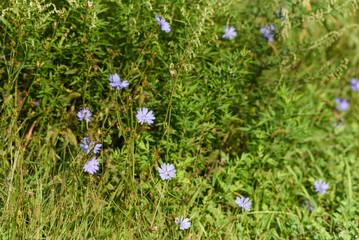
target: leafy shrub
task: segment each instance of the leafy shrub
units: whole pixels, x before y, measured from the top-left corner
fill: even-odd
[[[5,179],[0,204],[2,209],[1,236],[12,238],[147,239],[203,238],[208,239],[355,239],[358,235],[358,181],[357,140],[356,93],[350,89],[349,80],[358,75],[357,33],[359,28],[356,22],[359,1],[275,1],[271,2],[226,0],[166,1],[69,1],[18,0],[1,4],[0,26],[1,30],[0,71],[1,110],[0,151],[3,160],[0,172]],[[85,136],[102,144],[99,173],[92,175],[83,172],[83,166],[90,158],[80,147],[80,142]],[[152,110],[156,119],[153,125],[140,125],[135,116],[142,106]],[[174,179],[164,182],[159,178],[158,167],[164,163],[173,163],[177,171]],[[130,83],[129,88],[116,91],[110,87],[108,77],[115,73]],[[242,212],[235,202],[237,196],[249,197],[253,203],[251,211]],[[321,178],[329,183],[328,195],[320,195],[314,191],[313,182]],[[189,218],[193,226],[181,232],[173,220],[181,215]],[[349,98],[349,111],[341,112],[335,109],[334,97]],[[271,24],[275,26],[273,43],[261,36],[260,28]],[[77,112],[86,107],[93,113],[92,122],[78,121]],[[226,40],[221,37],[226,25],[235,27],[238,36],[233,40]],[[171,32],[161,31],[155,17],[156,13],[170,23]],[[344,127],[333,127],[343,119]],[[308,202],[317,210],[311,212]]]

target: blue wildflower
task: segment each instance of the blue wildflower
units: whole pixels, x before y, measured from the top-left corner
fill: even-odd
[[[335,98],[335,101],[338,106],[336,106],[337,109],[341,111],[344,111],[348,109],[350,105],[348,101],[348,99]]]
[[[124,88],[126,89],[129,84],[130,83],[126,80],[122,82],[121,81],[121,80],[118,74],[116,72],[114,75],[110,74],[109,79],[107,79],[111,82],[108,84],[114,88],[116,88],[116,90],[121,90],[119,89]]]
[[[77,113],[77,115],[79,119],[77,120],[81,121],[85,119],[85,121],[90,122],[92,118],[92,114],[90,110],[86,108],[85,108],[81,110]]]
[[[189,218],[185,218],[184,220],[182,215],[180,218],[176,218],[175,222],[176,224],[180,224],[180,225],[179,229],[181,230],[185,230],[189,228],[191,225],[191,221],[190,223]]]
[[[261,28],[260,31],[260,32],[262,35],[262,37],[267,39],[269,43],[273,42],[274,36],[274,29],[275,29],[274,25],[266,25],[266,26]]]
[[[95,142],[90,142],[90,141],[89,137],[85,137],[81,142],[80,147],[85,150],[86,155],[87,154],[92,150],[94,143]]]
[[[175,177],[176,171],[174,165],[164,163],[166,164],[161,165],[161,167],[158,167],[158,171],[162,180],[168,180]]]
[[[224,31],[224,34],[222,36],[223,38],[232,40],[233,39],[237,36],[237,33],[234,27],[233,26],[229,28],[229,26],[227,25]]]
[[[352,78],[350,82],[351,82],[351,87],[353,91],[359,91],[359,80],[356,78]]]
[[[324,194],[325,194],[328,192],[325,190],[329,189],[329,186],[325,180],[324,182],[320,179],[316,182],[314,182],[315,190],[317,192]]]
[[[85,153],[88,154],[90,153],[93,148],[93,153],[97,154],[98,152],[99,154],[100,149],[102,146],[102,144],[95,144],[95,142],[93,141],[91,142],[89,138],[90,137],[85,137],[81,142],[80,147],[85,150]]]
[[[130,83],[126,80],[124,81],[120,84],[121,89],[122,88],[127,89],[127,87],[129,84]]]
[[[156,14],[156,19],[158,23],[158,25],[160,25],[162,30],[168,33],[169,32],[171,31],[169,23],[167,22],[166,21],[163,17],[162,19],[157,15]]]
[[[93,150],[93,151],[95,154],[99,153],[100,149],[102,145],[103,144],[96,144]]]
[[[155,118],[153,114],[153,111],[148,111],[148,109],[144,107],[145,108],[140,109],[137,113],[136,118],[137,118],[139,123],[142,125],[145,123],[151,124],[155,122],[153,121]]]
[[[110,85],[111,86],[115,88],[117,88],[117,90],[121,90],[120,89],[121,80],[118,74],[116,73],[114,74],[110,74],[109,78],[107,79],[111,82],[109,83]]]
[[[245,209],[249,211],[251,210],[250,207],[251,209],[251,204],[253,203],[248,201],[251,199],[242,197],[237,197],[236,201],[235,202],[239,205],[237,206],[242,207],[242,213],[244,210]]]
[[[95,173],[99,170],[99,163],[96,158],[97,157],[93,157],[92,159],[87,162],[83,168],[85,173],[86,172],[87,172],[93,175]]]

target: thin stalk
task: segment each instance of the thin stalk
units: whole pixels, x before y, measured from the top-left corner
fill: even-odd
[[[164,187],[163,188],[160,199],[157,205],[153,218],[151,224],[151,228],[152,228],[156,215],[160,204],[163,197],[163,194],[167,186],[167,180],[166,183]]]

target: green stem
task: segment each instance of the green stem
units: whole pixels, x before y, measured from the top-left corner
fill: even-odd
[[[157,205],[154,215],[152,220],[151,225],[150,227],[152,228],[156,215],[160,204],[163,197],[163,194],[167,186],[167,180],[166,183],[164,187],[163,188],[161,195],[161,197]]]

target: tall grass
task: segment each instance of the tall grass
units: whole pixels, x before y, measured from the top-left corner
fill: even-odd
[[[358,137],[359,133],[358,94],[350,88],[350,79],[359,76],[358,0],[304,1],[215,0],[175,1],[162,0],[150,1],[125,0],[79,1],[12,0],[0,2],[0,72],[1,112],[0,145],[2,187],[0,191],[0,234],[3,239],[356,239],[359,235]],[[83,167],[90,158],[79,146],[84,136],[103,144],[99,156],[100,170],[93,175],[84,172]],[[137,111],[144,107],[152,110],[156,118],[153,125],[140,125],[136,118]],[[177,172],[175,178],[164,182],[159,178],[158,167],[164,163],[174,164]],[[108,77],[115,73],[130,83],[129,88],[115,91],[110,87]],[[260,35],[260,27],[275,25],[274,41],[270,43]],[[234,201],[239,196],[249,197],[252,204],[251,211],[242,211]],[[343,112],[336,109],[334,97],[349,98],[350,109]],[[326,195],[315,192],[313,181],[326,180],[330,186]],[[222,39],[225,25],[235,26],[238,36],[233,40]],[[93,114],[91,122],[79,121],[76,115],[82,108],[89,108]],[[181,216],[191,219],[191,228],[181,231],[174,220]],[[156,13],[170,23],[171,31],[167,34],[157,25]],[[340,123],[342,118],[345,126],[335,127],[332,123]],[[316,209],[311,212],[308,202]]]

